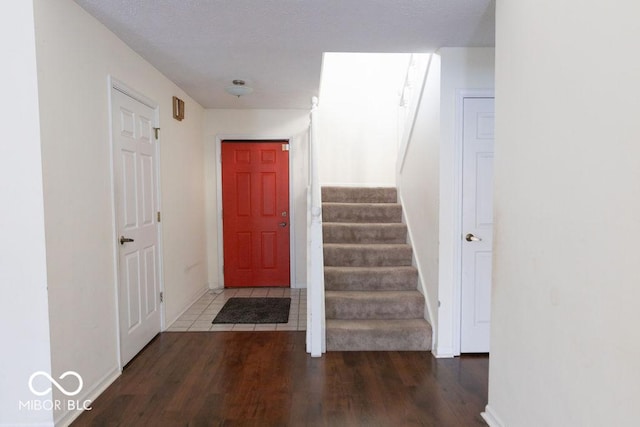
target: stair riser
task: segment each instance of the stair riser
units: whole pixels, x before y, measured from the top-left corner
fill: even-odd
[[[335,246],[328,244],[324,246],[324,266],[349,266],[353,267],[364,266],[410,266],[412,262],[412,249],[408,246],[404,246],[392,249],[381,249],[364,245],[361,247],[353,247]]]
[[[356,204],[329,204],[323,203],[322,213],[324,222],[355,223],[400,223],[402,220],[402,210],[401,205],[391,204],[368,205],[364,204],[360,205]]]
[[[345,320],[354,319],[411,319],[424,318],[424,299],[420,297],[414,298],[381,299],[373,298],[369,300],[357,299],[352,299],[340,297],[327,297],[325,303],[326,319],[341,319]]]
[[[362,270],[357,272],[336,270],[335,268],[325,268],[324,274],[325,282],[325,289],[329,291],[373,291],[416,290],[418,275],[417,270],[413,269],[401,268],[396,271],[382,272],[378,272],[374,270]]]
[[[403,224],[349,224],[327,223],[325,222],[323,226],[323,243],[406,243],[407,235],[407,227]]]
[[[334,187],[322,187],[322,201],[325,202],[352,203],[395,203],[397,200],[397,192],[395,188],[356,188]]]
[[[326,347],[327,351],[427,351],[431,349],[431,335],[422,330],[408,330],[401,333],[384,331],[338,331],[327,329],[326,334]]]

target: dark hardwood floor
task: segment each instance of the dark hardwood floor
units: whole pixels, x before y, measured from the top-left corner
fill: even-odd
[[[163,333],[148,345],[129,365],[115,382],[74,422],[74,426],[355,426],[486,426],[479,415],[487,402],[488,356],[469,356],[452,359],[436,359],[428,352],[330,352],[319,358],[311,358],[305,351],[305,332],[274,331],[270,332]]]

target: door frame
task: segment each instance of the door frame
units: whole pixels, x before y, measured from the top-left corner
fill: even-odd
[[[293,290],[295,283],[296,271],[295,232],[296,218],[293,201],[294,192],[292,175],[293,167],[292,168],[293,152],[292,142],[296,139],[292,136],[286,137],[269,135],[269,136],[237,134],[231,135],[217,135],[215,140],[216,160],[216,208],[218,263],[218,279],[223,289],[225,287],[224,276],[224,251],[223,228],[223,221],[222,212],[223,208],[222,197],[222,169],[221,146],[223,140],[230,140],[255,141],[255,142],[272,140],[276,141],[288,141],[289,145],[289,158],[288,162],[289,172],[288,176],[289,198],[289,203],[288,210],[289,214],[290,240],[290,255],[289,259],[290,283],[289,288]]]
[[[114,166],[114,157],[113,112],[113,90],[118,91],[149,107],[154,110],[154,119],[155,127],[160,128],[160,119],[159,104],[109,74],[108,79],[108,92],[110,163],[112,223],[114,268],[114,289],[117,344],[116,349],[119,369],[122,373],[123,368],[121,352],[121,345],[120,322],[119,318],[120,306],[119,302],[120,266],[118,248],[116,243],[118,229],[116,204]],[[162,210],[160,169],[161,157],[160,142],[162,142],[159,134],[155,146],[156,155],[155,178],[157,207],[158,211]],[[157,225],[158,243],[158,272],[159,290],[165,295],[164,283],[162,223],[160,221]],[[165,304],[163,300],[160,304],[160,332],[166,330]]]
[[[495,98],[495,89],[457,89],[455,96],[455,138],[453,148],[454,153],[453,194],[453,215],[455,219],[451,236],[453,244],[453,258],[454,262],[452,274],[452,295],[453,299],[452,310],[452,332],[453,356],[460,356],[461,339],[462,271],[462,216],[463,212],[462,205],[463,165],[463,136],[464,98]]]

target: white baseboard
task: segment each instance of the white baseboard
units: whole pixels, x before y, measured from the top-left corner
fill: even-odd
[[[289,287],[292,289],[305,289],[307,288],[307,284],[305,283],[294,283]],[[209,283],[208,286],[208,290],[222,290],[225,288],[216,284]]]
[[[102,378],[98,383],[87,392],[83,393],[83,397],[74,396],[74,400],[82,402],[90,401],[92,402],[110,386],[121,374],[120,369],[116,367]],[[65,411],[55,422],[55,427],[68,427],[83,411]]]
[[[396,188],[397,186],[391,183],[373,183],[367,182],[369,183],[321,183],[321,187],[340,187],[361,188]]]
[[[452,358],[456,356],[452,348],[448,347],[440,348],[442,347],[436,347],[432,352],[435,358]]]
[[[505,424],[501,420],[499,416],[498,416],[490,405],[486,405],[485,412],[481,412],[481,416],[490,427],[505,427]]]
[[[164,332],[181,316],[197,301],[206,293],[211,289],[207,287],[201,289],[197,292],[194,295],[190,300],[177,315],[172,319],[165,319],[165,327]]]
[[[55,427],[55,425],[53,421],[49,422],[35,423],[20,423],[19,426],[22,427]],[[0,422],[0,427],[16,427],[16,423],[7,424],[9,423]]]

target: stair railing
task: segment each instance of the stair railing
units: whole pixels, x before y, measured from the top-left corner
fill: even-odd
[[[324,270],[323,249],[321,192],[318,163],[318,99],[313,96],[310,117],[309,144],[309,184],[307,190],[307,336],[307,351],[313,357],[321,357],[326,350],[325,319]]]

